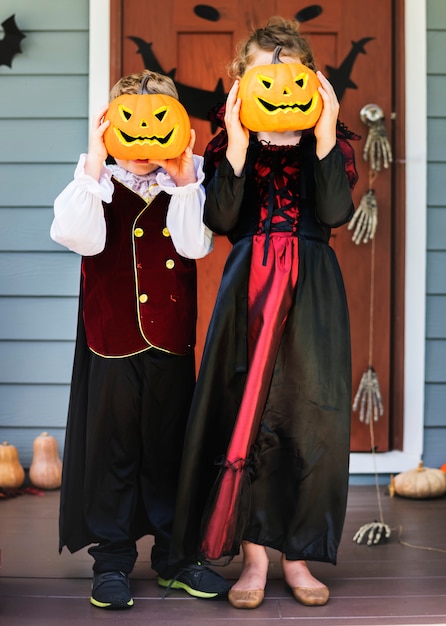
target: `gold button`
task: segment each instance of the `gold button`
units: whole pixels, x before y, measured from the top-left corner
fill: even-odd
[[[163,236],[165,237],[169,237],[170,235],[170,233],[167,227],[164,227],[162,231]]]
[[[136,228],[134,231],[135,236],[138,237],[142,237],[144,234],[144,230],[141,228]]]
[[[165,264],[167,269],[173,269],[175,265],[175,263],[173,259],[168,259]]]
[[[149,299],[147,294],[141,294],[139,297],[139,302],[143,304],[147,302],[148,300]]]

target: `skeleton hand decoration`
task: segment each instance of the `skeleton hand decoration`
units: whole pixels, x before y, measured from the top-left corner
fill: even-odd
[[[374,421],[378,421],[379,415],[383,415],[384,411],[378,378],[373,368],[369,367],[362,377],[353,404],[353,410],[356,411],[359,404],[360,416],[360,421],[369,424],[372,417]]]
[[[382,540],[388,539],[391,534],[391,529],[387,524],[375,521],[375,522],[367,524],[359,528],[353,537],[353,541],[359,544],[366,540],[367,545],[376,545]]]
[[[355,229],[351,239],[355,244],[366,243],[374,237],[378,221],[377,201],[374,189],[369,189],[363,196],[360,203],[347,227],[349,231]]]
[[[381,119],[370,127],[369,133],[364,146],[363,155],[364,160],[367,161],[370,157],[370,168],[376,171],[380,171],[382,161],[384,168],[388,168],[389,164],[393,159],[391,149],[386,132],[383,119]]]
[[[385,168],[388,168],[389,164],[393,159],[390,145],[384,123],[384,115],[382,110],[378,105],[372,104],[368,104],[361,109],[360,115],[361,119],[369,128],[369,132],[363,150],[363,157],[365,161],[370,161],[370,166],[373,171],[381,171],[381,162]]]

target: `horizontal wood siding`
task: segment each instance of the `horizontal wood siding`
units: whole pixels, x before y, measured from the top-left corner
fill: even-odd
[[[54,198],[71,179],[80,152],[86,151],[88,144],[88,0],[32,0],[2,0],[0,7],[0,23],[14,14],[18,26],[27,37],[21,41],[22,53],[15,56],[10,67],[0,66],[0,323],[0,441],[8,441],[17,447],[22,465],[30,466],[34,438],[45,430],[56,436],[62,455],[74,345],[79,277],[79,258],[51,241],[49,236]]]
[[[426,375],[424,450],[424,462],[426,466],[437,467],[446,462],[446,213],[446,111],[444,104],[446,97],[446,66],[444,61],[446,54],[446,3],[442,0],[427,0],[427,99],[428,121],[428,167],[427,260],[426,341]]]

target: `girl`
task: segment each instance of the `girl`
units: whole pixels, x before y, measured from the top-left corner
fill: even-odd
[[[351,189],[357,179],[353,152],[347,140],[355,136],[338,123],[339,103],[330,82],[318,71],[323,110],[314,130],[252,133],[240,123],[239,79],[250,67],[271,64],[275,50],[281,63],[303,63],[314,70],[314,59],[309,43],[298,33],[298,23],[275,16],[245,41],[231,67],[235,81],[217,118],[225,128],[209,144],[205,153],[206,195],[204,221],[214,232],[227,235],[234,245],[226,264],[209,330],[187,429],[174,534],[175,550],[183,559],[198,541],[203,560],[236,555],[242,545],[243,566],[240,578],[229,591],[229,601],[236,608],[255,608],[263,602],[268,566],[266,546],[280,551],[285,580],[297,601],[307,605],[324,605],[330,596],[327,587],[311,575],[306,561],[335,562],[344,522],[348,482],[351,392],[349,320],[344,286],[335,253],[328,244],[331,228],[345,224],[353,215]]]

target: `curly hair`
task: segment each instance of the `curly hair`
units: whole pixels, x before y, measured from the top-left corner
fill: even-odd
[[[283,54],[298,58],[301,63],[308,66],[311,70],[316,70],[316,66],[312,49],[309,43],[305,37],[299,33],[299,22],[296,20],[288,19],[278,16],[274,16],[269,19],[264,27],[254,30],[246,40],[240,42],[237,47],[236,56],[228,67],[229,76],[234,79],[243,75],[250,64],[256,51],[261,50],[267,50],[273,52],[278,45],[283,48]]]
[[[168,95],[178,99],[178,92],[173,80],[169,77],[150,70],[145,70],[141,72],[127,75],[118,80],[116,84],[110,89],[110,100],[124,94],[138,94],[141,86],[142,80],[147,77],[147,87],[150,92]]]

